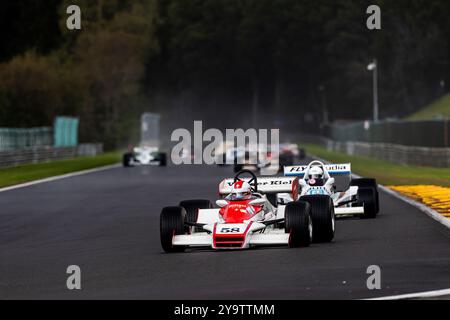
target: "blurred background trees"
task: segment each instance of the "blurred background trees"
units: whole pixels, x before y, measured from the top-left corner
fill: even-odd
[[[375,56],[379,60],[381,117],[405,117],[447,91],[450,73],[449,37],[450,31],[450,2],[445,0],[400,0],[394,1],[334,0],[58,0],[40,2],[28,0],[2,2],[0,13],[2,44],[0,52],[0,126],[21,127],[50,125],[55,115],[80,116],[80,140],[104,142],[108,149],[123,146],[137,139],[139,113],[143,111],[161,112],[168,127],[188,126],[191,120],[203,119],[207,126],[222,128],[248,127],[252,125],[252,107],[257,105],[259,126],[297,129],[311,126],[316,127],[323,119],[325,106],[331,120],[362,120],[371,118],[371,75],[365,68]],[[82,12],[82,31],[70,31],[65,28],[66,8],[70,3],[79,5]],[[382,31],[369,31],[366,27],[366,7],[375,3],[382,8]]]

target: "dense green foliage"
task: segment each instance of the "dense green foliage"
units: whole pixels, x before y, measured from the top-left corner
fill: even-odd
[[[137,118],[142,111],[157,111],[163,114],[166,127],[188,126],[190,120],[201,119],[208,125],[218,127],[251,126],[251,105],[259,105],[259,125],[292,128],[307,125],[306,119],[316,125],[322,120],[323,106],[327,107],[331,119],[366,119],[371,117],[372,90],[371,73],[366,70],[367,64],[375,57],[379,60],[381,117],[403,117],[416,111],[444,93],[450,76],[450,2],[445,0],[136,0],[52,0],[41,6],[34,1],[9,0],[1,14],[3,40],[0,61],[0,126],[32,126],[49,125],[56,114],[75,115],[81,118],[81,141],[104,141],[107,147],[123,145],[137,138]],[[82,11],[82,31],[68,31],[65,27],[65,8],[70,4],[78,4]],[[371,31],[366,28],[366,9],[371,4],[378,4],[382,10],[382,30]]]

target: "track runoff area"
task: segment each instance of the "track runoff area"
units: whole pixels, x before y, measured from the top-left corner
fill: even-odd
[[[216,199],[218,183],[224,178],[233,176],[232,168],[211,166],[170,166],[164,167],[109,168],[71,175],[13,188],[0,193],[0,275],[0,299],[194,299],[269,299],[406,299],[446,297],[450,286],[450,235],[446,227],[424,214],[421,210],[391,194],[380,191],[380,214],[373,220],[350,218],[337,220],[335,240],[331,243],[315,244],[308,248],[290,249],[283,247],[227,252],[208,250],[192,250],[179,254],[165,254],[161,248],[159,236],[159,215],[162,207],[176,205],[180,200],[197,198]],[[79,266],[81,273],[81,290],[68,290],[68,266]],[[380,268],[380,289],[368,289],[371,265]],[[306,164],[312,159],[307,159],[299,164]]]

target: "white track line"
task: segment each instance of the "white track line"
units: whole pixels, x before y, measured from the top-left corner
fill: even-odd
[[[415,299],[422,299],[433,298],[437,298],[450,295],[450,289],[445,289],[441,290],[438,290],[425,292],[408,294],[389,296],[376,298],[368,299],[363,299],[366,300],[394,300]]]
[[[48,178],[37,180],[21,184],[11,186],[3,188],[0,188],[0,193],[22,188],[23,188],[35,185],[64,179],[87,174],[103,171],[115,168],[120,167],[120,164],[113,164],[115,165],[110,165],[96,168],[87,170],[79,171],[62,175],[50,177]]]
[[[411,205],[425,213],[429,216],[435,220],[439,222],[448,228],[450,228],[450,220],[443,216],[438,212],[432,209],[421,203],[402,195],[397,192],[379,184],[378,187],[386,193],[394,197]],[[422,299],[431,298],[435,298],[450,295],[450,289],[445,289],[443,290],[439,290],[417,293],[407,294],[392,296],[382,297],[370,299],[364,299],[367,300],[392,300],[411,299],[424,298]],[[314,157],[325,163],[330,163],[329,161],[316,157]],[[355,174],[351,175],[356,178],[360,178],[362,177]]]
[[[423,204],[419,202],[407,197],[402,195],[399,193],[384,186],[378,186],[385,192],[415,207],[425,213],[430,217],[439,222],[445,226],[450,229],[450,219],[447,218],[442,215],[438,212]]]

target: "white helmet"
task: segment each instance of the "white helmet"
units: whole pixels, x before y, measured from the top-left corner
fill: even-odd
[[[310,168],[309,173],[309,179],[322,179],[323,177],[324,172],[323,171],[319,166],[314,166]]]
[[[241,180],[237,180],[233,185],[233,187],[231,193],[231,200],[247,200],[251,198],[252,194],[252,190],[250,185],[248,182]]]

